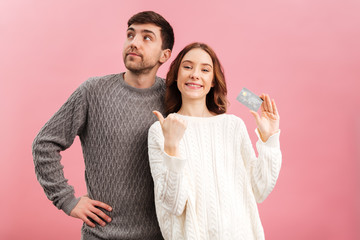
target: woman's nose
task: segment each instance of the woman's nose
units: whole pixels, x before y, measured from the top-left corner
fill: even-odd
[[[190,77],[193,79],[199,79],[199,70],[198,70],[194,68],[192,72]]]

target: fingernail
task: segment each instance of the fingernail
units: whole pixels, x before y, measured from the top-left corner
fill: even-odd
[[[107,221],[110,222],[111,220],[111,218],[108,218]]]

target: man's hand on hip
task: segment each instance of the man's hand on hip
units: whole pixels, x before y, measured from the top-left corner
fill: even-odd
[[[110,222],[111,218],[98,208],[97,207],[103,208],[104,209],[108,211],[112,211],[112,208],[108,205],[102,202],[90,199],[87,195],[83,195],[80,199],[75,208],[71,211],[70,216],[81,219],[89,226],[91,227],[95,227],[95,224],[88,218],[90,218],[100,225],[105,226],[106,224],[103,220]]]

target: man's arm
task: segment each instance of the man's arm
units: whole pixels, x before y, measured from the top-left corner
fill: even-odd
[[[92,218],[101,225],[105,223],[95,215],[101,216],[103,219],[108,221],[109,217],[95,207],[98,206],[108,209],[111,207],[103,203],[92,200],[87,197],[75,198],[73,187],[68,184],[67,180],[64,176],[63,167],[61,163],[61,156],[60,152],[63,151],[71,146],[76,136],[80,134],[86,123],[88,106],[84,84],[73,93],[65,103],[43,127],[36,137],[33,143],[33,157],[37,178],[40,184],[43,188],[46,195],[53,203],[57,208],[63,210],[65,213],[74,217],[80,218],[90,226],[95,226],[87,217]]]

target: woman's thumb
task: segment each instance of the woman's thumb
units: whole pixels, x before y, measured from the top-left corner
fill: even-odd
[[[164,119],[163,115],[159,112],[155,110],[156,111],[153,111],[154,114],[158,119],[161,125],[163,124]]]

